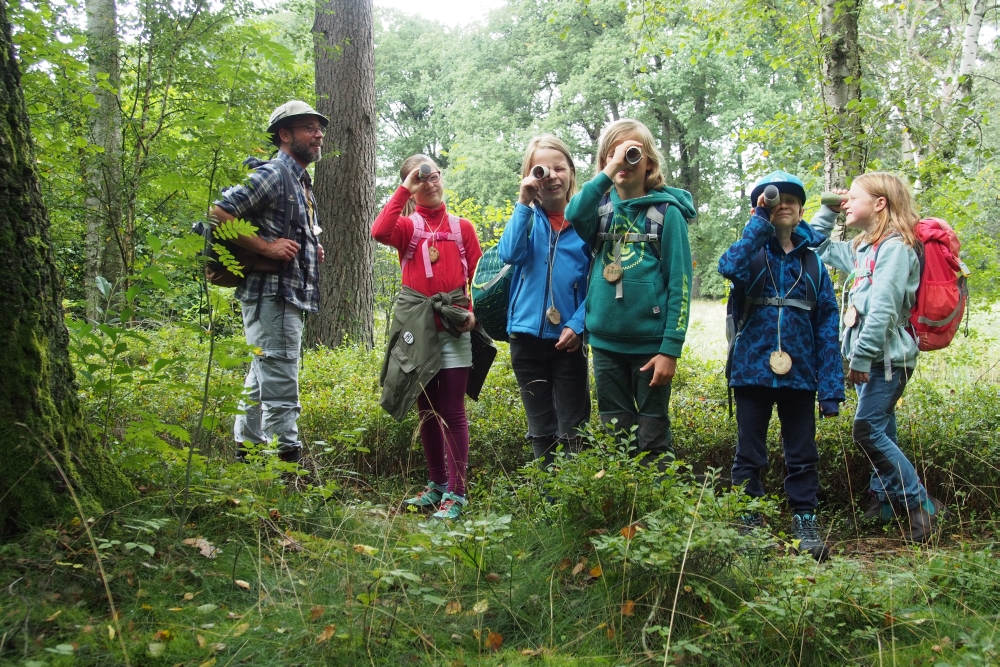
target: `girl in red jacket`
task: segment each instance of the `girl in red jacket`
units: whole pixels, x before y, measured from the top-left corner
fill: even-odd
[[[400,177],[402,182],[376,219],[372,229],[374,240],[397,249],[402,269],[402,284],[429,297],[439,293],[461,289],[468,295],[468,285],[482,253],[475,229],[469,221],[449,215],[443,200],[444,188],[439,168],[429,156],[418,154],[408,158],[401,164]],[[421,439],[429,472],[429,480],[424,490],[404,502],[419,509],[437,509],[434,518],[457,519],[467,503],[465,486],[469,444],[469,432],[464,399],[472,357],[470,332],[476,324],[470,306],[469,316],[463,325],[457,327],[462,335],[457,339],[443,330],[444,326],[438,323],[442,367],[418,397]]]

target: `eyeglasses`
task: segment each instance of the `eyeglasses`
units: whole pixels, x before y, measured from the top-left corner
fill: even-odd
[[[425,177],[419,179],[421,182],[438,183],[440,180],[441,171],[433,171]]]
[[[326,131],[324,127],[318,124],[311,124],[309,125],[297,125],[291,126],[291,130],[303,130],[312,135],[318,134],[325,135]]]

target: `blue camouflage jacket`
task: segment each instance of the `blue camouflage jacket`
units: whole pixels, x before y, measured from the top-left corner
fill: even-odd
[[[774,227],[759,211],[751,217],[740,238],[720,257],[718,271],[737,285],[746,285],[751,279],[750,264],[761,248],[765,248],[769,273],[754,278],[764,281],[762,297],[778,297],[807,300],[815,293],[818,302],[812,312],[798,308],[763,305],[754,306],[743,329],[737,336],[733,347],[730,387],[752,386],[799,389],[818,392],[818,401],[844,400],[844,379],[838,339],[839,321],[838,306],[831,279],[821,263],[819,267],[820,284],[810,289],[807,283],[812,281],[802,259],[803,255],[826,240],[801,220],[791,237],[796,247],[787,255],[774,236]],[[778,349],[779,321],[782,349],[793,358],[790,372],[779,376],[770,367],[770,354]]]

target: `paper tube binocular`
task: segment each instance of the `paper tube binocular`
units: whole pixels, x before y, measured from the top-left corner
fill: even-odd
[[[548,167],[541,165],[535,165],[531,170],[531,175],[536,179],[540,180],[549,177],[550,171]]]
[[[777,187],[773,185],[767,185],[764,190],[763,193],[765,203],[768,208],[775,208],[780,202],[780,193]]]
[[[821,204],[828,206],[839,206],[846,202],[848,198],[848,196],[830,192],[826,192],[821,195]]]
[[[426,180],[430,176],[433,171],[432,167],[428,164],[424,163],[419,168],[418,180]]]
[[[633,165],[638,164],[642,157],[642,153],[641,149],[637,146],[631,146],[626,150],[625,155],[625,159],[629,164]]]

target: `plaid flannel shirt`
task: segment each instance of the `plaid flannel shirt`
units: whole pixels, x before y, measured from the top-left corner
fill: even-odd
[[[318,240],[312,225],[318,225],[315,200],[312,195],[310,176],[289,154],[279,150],[273,160],[282,162],[289,168],[296,183],[297,211],[293,213],[288,237],[301,246],[295,258],[287,263],[282,281],[280,273],[248,272],[234,295],[242,302],[256,302],[258,295],[267,296],[279,295],[287,301],[307,312],[319,312],[319,279]],[[264,164],[249,173],[244,183],[224,190],[221,199],[214,203],[235,218],[249,221],[258,228],[258,235],[269,242],[281,237],[284,225],[283,179],[278,167],[271,164]]]

